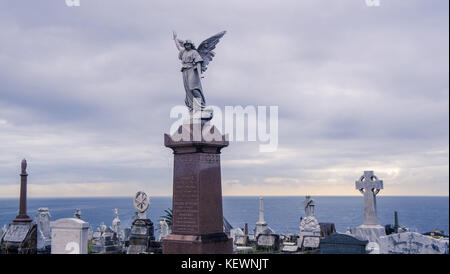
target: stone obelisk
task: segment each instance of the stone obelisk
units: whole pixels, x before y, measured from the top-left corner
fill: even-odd
[[[263,201],[263,197],[259,197],[259,217],[257,223],[256,221],[255,230],[255,237],[256,237],[266,229],[267,229],[267,223],[264,219],[264,210]]]
[[[232,254],[232,240],[223,232],[223,222],[220,157],[221,149],[229,145],[227,140],[215,127],[203,122],[196,122],[191,120],[191,122],[186,122],[172,135],[165,134],[165,146],[173,149],[174,159],[173,184],[173,210],[172,233],[163,238],[163,254]]]
[[[6,233],[0,241],[0,254],[6,253],[9,254],[35,254],[37,251],[37,226],[33,223],[31,218],[27,214],[27,171],[26,173],[27,163],[25,159],[21,163],[21,173],[20,200],[19,213],[16,217],[10,224]]]
[[[27,177],[28,175],[26,171],[27,166],[27,162],[24,158],[21,163],[21,172],[20,176],[21,176],[20,197],[20,204],[19,213],[14,220],[14,222],[32,222],[31,218],[27,215]]]

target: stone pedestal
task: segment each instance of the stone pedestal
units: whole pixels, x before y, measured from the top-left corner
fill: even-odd
[[[385,228],[380,225],[362,225],[352,229],[352,234],[356,237],[361,240],[367,240],[370,242],[376,242],[378,243],[381,236],[385,236],[386,235],[385,230]]]
[[[10,225],[0,240],[0,253],[13,254],[35,254],[37,251],[37,228],[36,224],[33,224],[31,219],[27,214],[27,177],[28,175],[26,171],[27,163],[24,158],[21,163],[21,169],[20,202],[19,213]]]
[[[152,244],[155,240],[154,235],[154,230],[153,223],[148,219],[138,219],[133,222],[130,236],[129,241],[129,245],[127,250],[127,254],[133,254],[152,253]]]
[[[300,224],[300,232],[298,240],[298,247],[301,248],[317,248],[319,247],[321,232],[320,226],[317,220],[314,216],[308,216],[304,218],[303,218]]]
[[[0,254],[36,254],[37,250],[36,248],[37,236],[37,229],[36,225],[30,222],[12,222],[3,237],[0,241]]]
[[[51,246],[51,254],[88,254],[88,232],[89,224],[86,222],[76,218],[64,218],[51,222],[52,239]]]
[[[173,216],[172,233],[163,238],[163,254],[232,254],[232,240],[223,231],[223,221],[220,158],[220,150],[229,144],[216,128],[206,123],[183,124],[172,136],[165,134],[165,146],[171,148],[174,154],[173,193]]]

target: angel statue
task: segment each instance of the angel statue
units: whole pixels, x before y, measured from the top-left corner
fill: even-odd
[[[202,119],[212,119],[212,110],[205,110],[205,100],[201,83],[202,74],[206,71],[208,65],[215,55],[213,51],[219,41],[227,31],[223,31],[205,40],[196,48],[194,44],[191,40],[184,40],[177,39],[177,34],[173,31],[173,37],[176,46],[179,51],[178,57],[181,61],[182,65],[181,71],[183,76],[183,81],[186,94],[185,103],[191,113],[198,110],[205,112],[202,117]]]

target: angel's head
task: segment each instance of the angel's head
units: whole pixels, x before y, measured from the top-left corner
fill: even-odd
[[[190,40],[186,40],[183,45],[186,50],[195,49],[195,47],[192,41]]]

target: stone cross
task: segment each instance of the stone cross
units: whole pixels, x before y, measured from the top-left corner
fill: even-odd
[[[364,174],[355,182],[355,186],[364,196],[364,225],[378,225],[377,217],[376,200],[376,196],[383,187],[383,181],[378,179],[374,174],[373,171],[364,171]]]
[[[27,166],[27,162],[24,158],[21,163],[21,175],[20,173],[21,178],[20,195],[20,203],[19,214],[14,220],[14,222],[32,222],[31,218],[27,215],[27,177],[28,175],[26,171]]]

